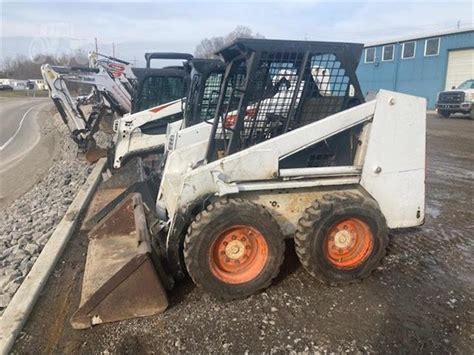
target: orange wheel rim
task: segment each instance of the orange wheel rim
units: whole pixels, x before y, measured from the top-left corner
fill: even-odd
[[[330,229],[325,239],[325,253],[329,262],[338,268],[344,269],[348,269],[356,267],[362,264],[369,256],[372,252],[373,248],[373,235],[369,226],[364,222],[357,218],[349,218],[335,223]]]
[[[252,227],[244,225],[235,225],[220,233],[210,248],[209,259],[210,269],[214,276],[223,282],[230,284],[239,284],[248,282],[256,278],[264,268],[268,260],[268,246],[264,237],[259,231]]]

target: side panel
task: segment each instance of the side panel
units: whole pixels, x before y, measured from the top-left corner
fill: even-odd
[[[377,200],[390,228],[398,228],[415,226],[423,224],[424,220],[425,190],[425,158],[426,124],[426,99],[382,90],[378,95],[362,173],[361,185]]]
[[[177,138],[175,144],[174,149],[177,149],[191,145],[199,142],[206,141],[206,143],[209,138],[212,125],[204,122],[194,126],[181,130],[177,133]]]

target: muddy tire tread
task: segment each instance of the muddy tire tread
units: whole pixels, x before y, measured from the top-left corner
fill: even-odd
[[[208,205],[204,210],[197,214],[188,228],[184,243],[184,248],[183,252],[186,265],[189,274],[194,283],[199,287],[203,287],[201,280],[207,277],[200,267],[199,262],[194,256],[198,254],[196,248],[199,248],[199,238],[205,227],[210,224],[219,213],[226,207],[231,206],[229,205],[243,207],[249,209],[257,209],[259,214],[259,219],[265,219],[266,223],[272,224],[276,223],[274,219],[268,210],[264,206],[256,204],[246,200],[237,198],[225,198],[216,201]],[[272,281],[278,274],[283,263],[285,245],[283,236],[280,230],[280,236],[274,239],[278,245],[278,249],[281,250],[273,264],[273,272],[270,278],[266,282],[261,284],[255,292],[262,290],[270,286]],[[249,296],[241,293],[229,294],[216,293],[208,290],[207,291],[212,292],[215,296],[224,300],[230,300]]]
[[[306,209],[302,217],[300,218],[295,236],[295,247],[296,253],[303,267],[315,278],[321,282],[331,286],[339,286],[343,284],[347,284],[359,282],[363,279],[371,275],[374,270],[369,270],[360,275],[359,277],[351,280],[335,280],[327,278],[317,267],[310,254],[311,240],[311,236],[316,226],[331,212],[335,209],[337,204],[339,210],[344,209],[344,205],[351,206],[358,204],[363,207],[371,209],[376,211],[380,211],[377,203],[373,199],[365,197],[359,194],[350,192],[337,192],[326,194],[320,199],[313,202],[311,206]],[[382,239],[380,240],[381,244],[380,250],[376,258],[380,260],[386,255],[388,246],[388,230],[384,216],[380,212],[380,223]]]

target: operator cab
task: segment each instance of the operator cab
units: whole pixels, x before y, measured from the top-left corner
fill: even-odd
[[[364,102],[363,96],[355,73],[363,47],[363,44],[325,42],[254,39],[238,39],[233,43],[216,53],[229,64],[223,81],[223,90],[220,95],[206,156],[206,161],[212,161],[324,118]],[[281,168],[328,166],[351,161],[355,150],[358,131],[342,133],[280,161]]]
[[[170,102],[185,97],[189,87],[189,73],[185,66],[186,62],[192,59],[193,55],[186,53],[155,52],[151,53],[145,53],[146,68],[132,68],[133,72],[137,78],[137,82],[136,93],[132,101],[132,113],[138,112]],[[165,66],[161,68],[152,68],[151,65],[152,60],[173,61],[179,61],[184,60],[181,65]]]

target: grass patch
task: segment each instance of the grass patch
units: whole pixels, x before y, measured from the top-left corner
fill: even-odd
[[[0,97],[48,97],[48,93],[49,94],[47,90],[14,90],[12,91],[0,91]]]

